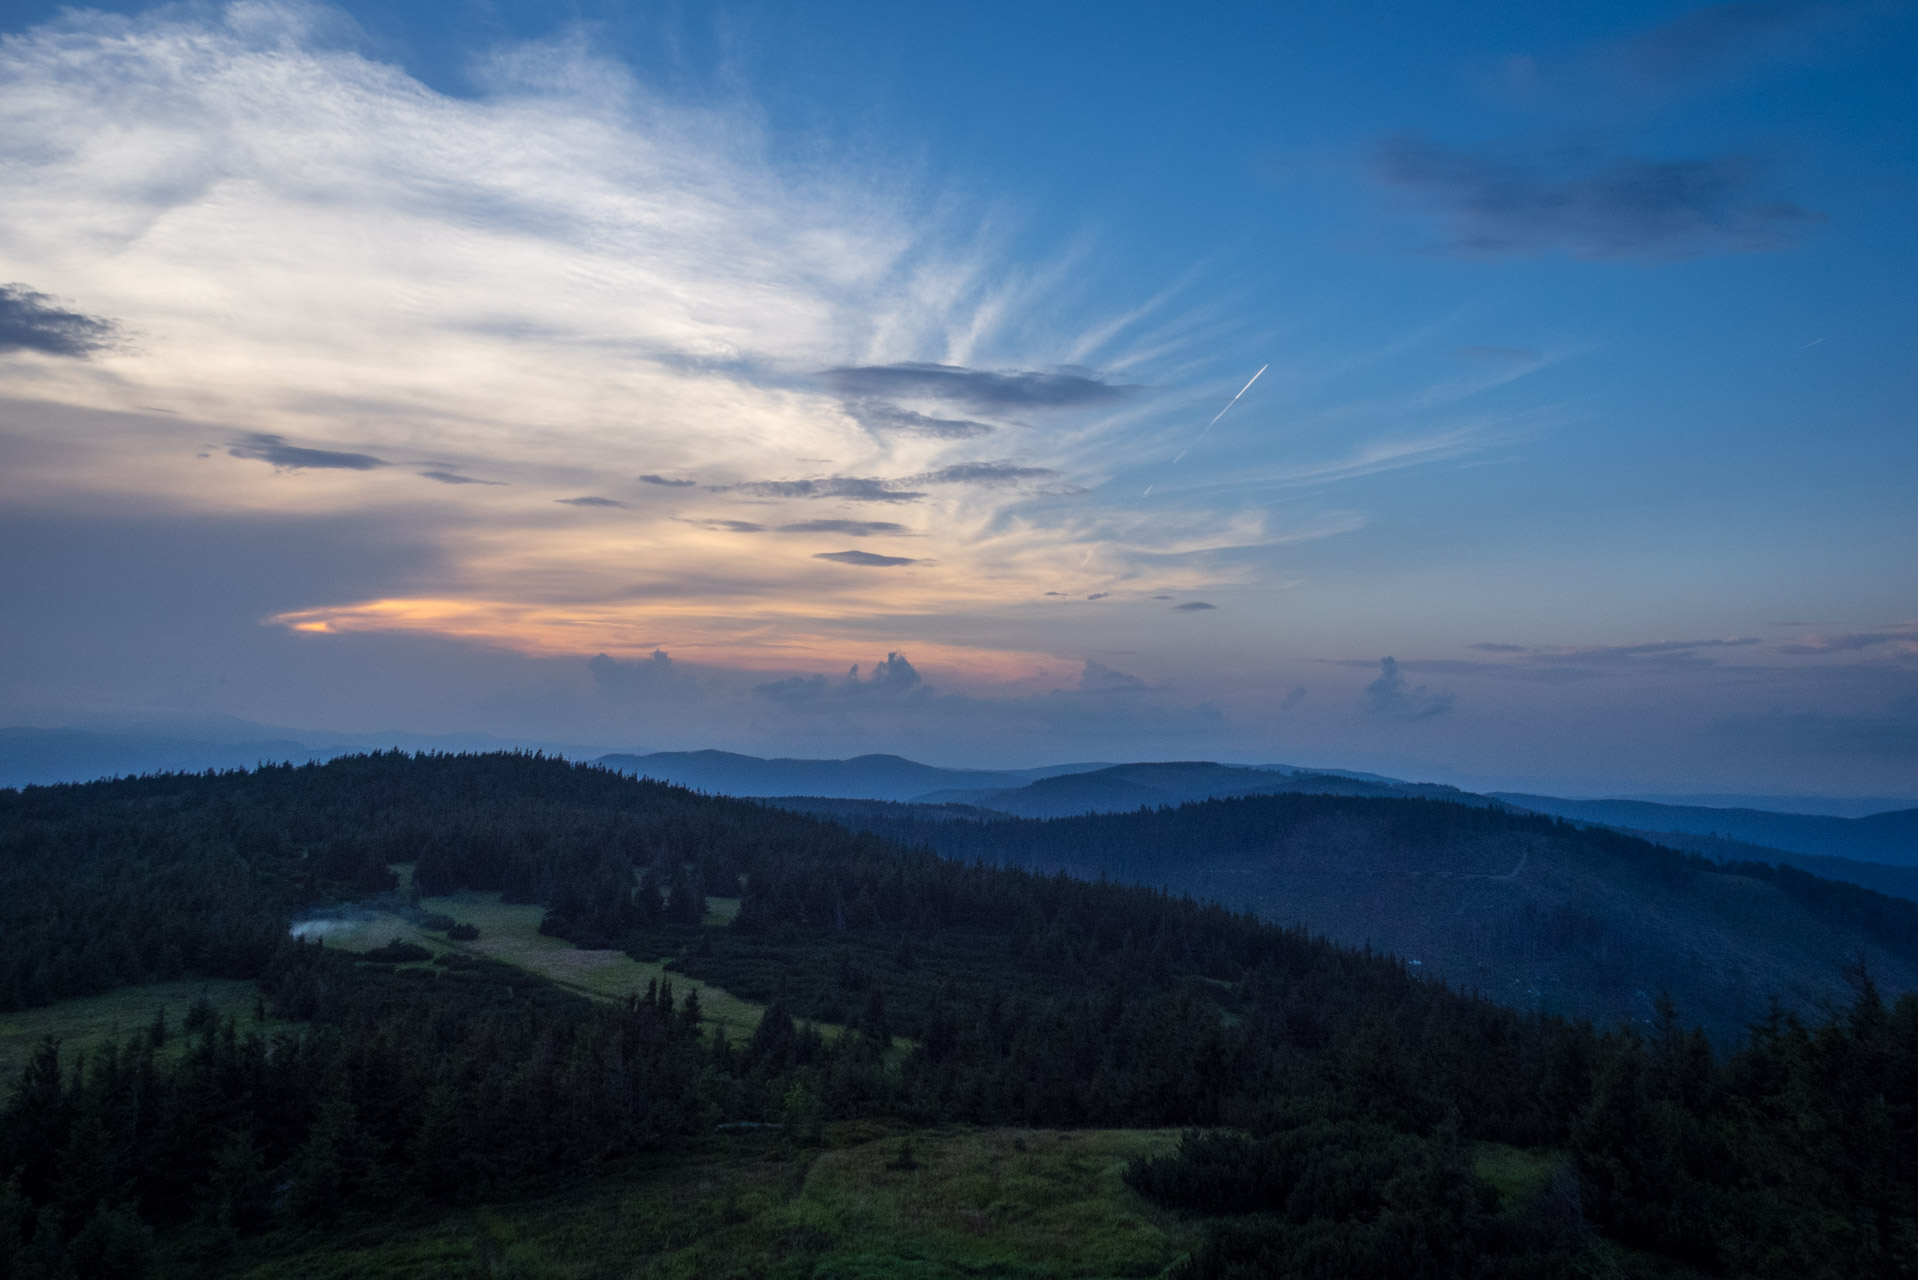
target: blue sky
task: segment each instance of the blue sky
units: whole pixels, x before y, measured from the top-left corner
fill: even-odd
[[[1564,790],[1769,790],[1918,795],[1918,560],[1913,207],[1918,204],[1918,8],[1908,4],[1281,6],[205,5],[74,10],[16,2],[0,33],[0,514],[9,535],[0,720],[54,725],[235,716],[299,728],[481,732],[562,741],[820,755],[888,749],[947,764],[1173,756],[1295,761]]]

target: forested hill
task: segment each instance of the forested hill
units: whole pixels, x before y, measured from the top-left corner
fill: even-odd
[[[1718,836],[1798,853],[1901,866],[1918,866],[1918,809],[1902,809],[1853,818],[1816,814],[1775,812],[1764,810],[1677,805],[1614,799],[1577,800],[1517,793],[1495,793],[1493,797],[1517,807],[1577,820],[1648,831]]]
[[[1844,966],[1862,960],[1889,989],[1918,990],[1918,903],[1762,862],[1713,862],[1615,832],[1507,809],[1429,800],[1320,795],[1265,795],[1122,813],[1039,820],[949,820],[925,808],[851,807],[839,820],[955,858],[1162,886],[1248,908],[1279,924],[1297,924],[1349,945],[1369,945],[1418,962],[1420,970],[1520,1006],[1592,1017],[1602,1022],[1650,1019],[1659,992],[1670,992],[1687,1018],[1706,1024],[1721,1043],[1734,1043],[1775,997],[1800,1012],[1846,996]]]
[[[219,974],[258,980],[262,1004],[248,1020],[196,1010],[183,1053],[160,1021],[80,1060],[48,1043],[0,1113],[0,1276],[217,1275],[230,1259],[389,1215],[490,1198],[708,1147],[733,1125],[777,1126],[778,1141],[804,1149],[854,1123],[1193,1128],[1176,1153],[1134,1162],[1127,1181],[1148,1200],[1214,1222],[1181,1276],[1505,1277],[1672,1274],[1893,1276],[1917,1266],[1918,999],[1887,1005],[1862,974],[1845,1012],[1811,1027],[1775,1015],[1723,1059],[1667,1005],[1642,1035],[1527,1014],[1415,977],[1402,962],[1159,891],[958,861],[811,818],[531,756],[383,757],[241,774],[160,777],[0,794],[0,970],[16,1003],[164,976]],[[425,892],[480,891],[546,905],[545,933],[672,960],[671,968],[767,1006],[751,1036],[732,1042],[668,987],[596,1002],[481,957],[393,947],[358,955],[287,938],[294,912],[326,900],[393,890],[396,864]],[[1545,1151],[1559,1174],[1510,1200],[1476,1173],[1475,1143]],[[709,897],[742,898],[728,924],[706,914]],[[1415,826],[1445,807],[1401,810]]]

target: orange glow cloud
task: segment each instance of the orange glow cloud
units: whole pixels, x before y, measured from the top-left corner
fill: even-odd
[[[915,641],[908,645],[876,629],[806,630],[807,614],[767,608],[753,617],[701,618],[674,604],[660,609],[625,606],[543,606],[493,600],[397,598],[278,614],[264,621],[306,634],[407,633],[451,638],[539,656],[610,655],[641,658],[660,648],[682,661],[759,671],[842,670],[850,654],[908,648],[915,663],[938,669],[941,676],[976,685],[1008,683],[1067,672],[1076,664],[1055,655]]]

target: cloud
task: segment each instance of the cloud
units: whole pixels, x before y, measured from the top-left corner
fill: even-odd
[[[630,509],[627,503],[609,498],[594,496],[582,496],[555,500],[557,504],[588,508],[607,508]]]
[[[843,679],[833,681],[822,675],[796,676],[755,685],[753,691],[759,696],[790,707],[801,707],[846,699],[897,698],[910,694],[926,693],[919,674],[902,653],[890,651],[885,660],[875,665],[869,678],[861,680],[858,664],[854,664]]]
[[[1146,682],[1137,676],[1117,670],[1094,660],[1087,659],[1081,674],[1078,687],[1080,692],[1094,694],[1129,693],[1144,692],[1147,688]]]
[[[911,477],[908,482],[922,484],[973,484],[991,486],[1015,484],[1027,480],[1056,478],[1061,473],[1049,468],[1026,466],[1000,461],[955,464]]]
[[[1582,665],[1621,663],[1644,665],[1644,660],[1687,665],[1709,663],[1713,660],[1699,655],[1698,650],[1752,647],[1760,642],[1755,637],[1722,638],[1625,644],[1543,647],[1489,642],[1476,643],[1466,646],[1476,651],[1515,656],[1536,663]]]
[[[54,304],[54,299],[18,283],[0,285],[0,353],[34,351],[49,355],[84,358],[110,347],[119,337],[119,328],[113,321],[63,309]]]
[[[907,362],[828,369],[823,377],[837,390],[853,398],[920,396],[957,403],[981,412],[1008,412],[1095,406],[1119,402],[1131,389],[1110,384],[1086,370],[999,373],[941,364]]]
[[[105,360],[0,359],[0,394],[54,407],[9,437],[51,459],[20,485],[197,510],[257,510],[259,474],[190,460],[188,422],[216,422],[239,456],[336,477],[390,463],[406,483],[302,484],[301,503],[349,515],[372,536],[399,528],[442,551],[431,573],[275,602],[277,626],[308,647],[444,642],[564,659],[581,685],[589,656],[655,642],[685,661],[763,672],[842,668],[843,645],[913,642],[924,659],[984,683],[1034,679],[1057,666],[1053,644],[1015,616],[1039,591],[1125,582],[1124,595],[1200,590],[1190,557],[1254,545],[1249,503],[1188,495],[1140,514],[1115,485],[1113,505],[1027,502],[1046,474],[1109,478],[1136,466],[1178,407],[1126,384],[1199,377],[1234,327],[1229,299],[1202,318],[1166,316],[1160,332],[1083,344],[1114,284],[1027,252],[1031,240],[978,234],[991,202],[874,172],[859,149],[796,156],[747,103],[675,102],[594,53],[591,38],[493,47],[469,93],[443,94],[358,44],[333,40],[302,4],[152,5],[131,16],[83,8],[0,41],[0,161],[9,216],[33,235],[0,237],[0,280],[23,279],[139,333],[142,345]],[[812,529],[804,518],[891,509],[938,572],[841,574],[803,549],[848,538],[875,551],[891,519]],[[478,492],[510,473],[521,500]],[[560,503],[601,512],[576,521],[543,510]],[[132,411],[145,403],[179,410],[182,420]],[[667,468],[634,480],[633,461]]]
[[[853,400],[846,403],[846,411],[863,426],[876,431],[893,431],[946,440],[970,439],[992,432],[995,428],[989,424],[973,420],[936,417],[878,400]]]
[[[1198,601],[1190,601],[1174,606],[1174,611],[1190,612],[1214,610],[1218,607],[1208,602]]]
[[[880,536],[907,536],[911,531],[905,526],[894,522],[880,521],[862,521],[846,519],[815,519],[779,525],[777,531],[783,533],[837,533],[853,537]]]
[[[1798,655],[1809,655],[1876,650],[1895,659],[1918,658],[1918,621],[1908,621],[1869,631],[1810,635],[1795,643],[1777,646],[1776,652]]]
[[[230,445],[226,451],[231,457],[264,461],[281,470],[322,469],[369,470],[389,465],[382,459],[365,453],[328,450],[290,445],[279,434],[253,433]]]
[[[855,550],[847,550],[837,552],[817,553],[812,558],[849,565],[869,567],[891,567],[923,563],[924,561],[912,558],[884,555]]]
[[[1471,650],[1493,656],[1487,660],[1434,658],[1394,661],[1393,670],[1436,674],[1491,677],[1563,683],[1653,671],[1693,672],[1719,666],[1718,659],[1702,651],[1751,648],[1760,642],[1752,637],[1728,638],[1601,645],[1533,646],[1501,642],[1481,642],[1466,646]],[[1330,660],[1330,664],[1364,669],[1376,665],[1373,659],[1354,658]]]
[[[925,498],[924,492],[893,488],[893,482],[873,477],[830,477],[819,479],[744,482],[736,485],[714,487],[717,492],[738,492],[757,497],[776,499],[838,499],[873,502],[909,502]]]
[[[1380,676],[1365,687],[1362,697],[1362,705],[1367,715],[1375,719],[1393,722],[1410,722],[1436,717],[1451,710],[1455,700],[1451,693],[1430,693],[1425,686],[1408,687],[1395,659],[1388,656],[1380,660]]]
[[[1824,219],[1815,211],[1759,195],[1760,167],[1748,157],[1726,156],[1697,160],[1661,161],[1603,155],[1586,148],[1515,150],[1500,155],[1448,147],[1414,131],[1382,139],[1372,155],[1373,176],[1437,216],[1444,226],[1441,248],[1456,255],[1484,257],[1562,251],[1587,259],[1646,258],[1663,261],[1715,253],[1770,251],[1789,247]]]
[[[1089,594],[1085,597],[1087,601],[1094,601],[1109,598],[1111,592],[1099,592]]]
[[[669,693],[682,696],[696,691],[688,674],[680,670],[665,651],[656,648],[649,657],[635,660],[614,658],[605,653],[600,653],[588,661],[587,665],[597,688],[603,693],[619,697],[656,696]]]
[[[1804,59],[1818,52],[1818,44],[1834,30],[1895,7],[1870,0],[1860,3],[1796,2],[1789,0],[1737,0],[1698,8],[1616,43],[1600,55],[1598,62],[1633,90],[1660,92],[1685,88],[1745,69],[1755,63],[1780,58]]]

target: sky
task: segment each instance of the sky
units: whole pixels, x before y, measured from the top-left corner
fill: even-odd
[[[169,727],[233,723],[823,757],[887,750],[950,766],[1179,758],[1358,768],[1487,788],[1918,795],[1918,4],[1893,2],[1525,5],[535,4],[506,0],[70,7],[11,0],[0,26],[0,724]]]

